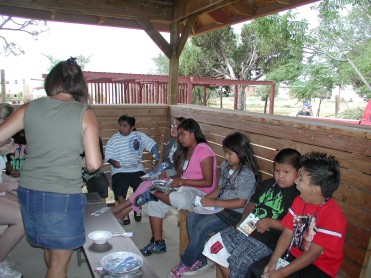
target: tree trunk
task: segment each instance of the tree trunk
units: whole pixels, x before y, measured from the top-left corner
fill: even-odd
[[[319,104],[316,116],[319,117],[320,113],[321,104],[322,102],[322,98],[319,98]]]
[[[371,92],[371,87],[367,80],[365,78],[359,70],[358,68],[348,56],[346,54],[346,58],[347,60],[353,68],[357,74],[360,78],[362,82],[366,85],[366,86]]]
[[[264,110],[264,114],[267,114],[267,106],[269,105],[267,105],[269,97],[268,99],[268,96],[265,97]]]
[[[246,109],[246,97],[245,86],[240,86],[238,90],[238,110],[245,111]]]

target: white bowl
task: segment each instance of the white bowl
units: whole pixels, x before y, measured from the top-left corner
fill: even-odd
[[[132,274],[138,272],[143,263],[142,257],[134,253],[130,252],[113,252],[103,257],[100,261],[101,265],[106,272],[112,276],[116,277],[120,277]]]
[[[107,243],[108,239],[110,239],[112,237],[112,233],[108,231],[100,230],[92,232],[87,236],[96,244],[103,244]]]

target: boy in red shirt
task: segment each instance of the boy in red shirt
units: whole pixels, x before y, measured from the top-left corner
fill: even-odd
[[[301,157],[300,164],[299,176],[295,183],[301,195],[296,198],[282,222],[285,228],[271,257],[263,259],[252,265],[247,277],[260,277],[262,266],[266,265],[262,276],[271,278],[280,277],[335,277],[343,260],[343,254],[346,220],[339,206],[332,197],[339,185],[340,180],[339,163],[335,157],[320,153],[312,152]],[[281,256],[284,260],[282,264]]]

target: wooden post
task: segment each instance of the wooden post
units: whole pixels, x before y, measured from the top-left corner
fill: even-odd
[[[5,70],[2,69],[1,72],[1,88],[2,98],[2,102],[5,103],[6,101],[6,87],[5,74]]]
[[[189,212],[185,210],[180,210],[178,211],[179,231],[179,254],[181,257],[184,253],[188,245],[189,241],[187,230],[186,221],[189,214]]]

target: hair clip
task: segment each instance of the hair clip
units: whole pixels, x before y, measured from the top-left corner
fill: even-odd
[[[70,56],[70,57],[67,61],[67,63],[71,65],[76,64],[78,64],[76,62],[77,58]]]

